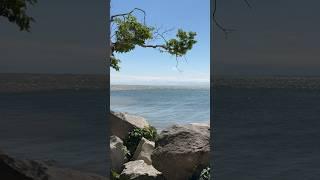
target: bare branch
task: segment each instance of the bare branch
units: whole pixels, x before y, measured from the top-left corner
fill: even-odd
[[[166,50],[168,48],[164,45],[146,45],[142,44],[144,45],[139,45],[139,46],[147,48],[162,48]]]
[[[249,8],[253,8],[252,7],[248,0],[243,0]]]
[[[228,27],[228,29],[223,26],[215,19],[214,18],[214,22],[217,27],[225,34],[225,38],[227,38],[229,33],[231,33],[237,30],[233,29],[229,29]]]
[[[218,29],[219,29],[224,33],[226,38],[228,37],[228,34],[233,32],[237,30],[233,29],[226,28],[218,22],[216,17],[217,7],[217,0],[214,0],[214,6],[213,15],[213,19],[214,23]],[[252,7],[248,0],[243,0],[249,8],[253,8]]]
[[[158,36],[162,39],[167,43],[167,38],[166,40],[165,35],[169,32],[174,30],[174,28],[168,29],[160,33],[160,29],[162,28],[157,28],[154,32],[155,36],[154,39],[158,39]]]
[[[143,10],[139,8],[134,8],[134,9],[127,13],[118,14],[111,16],[110,21],[111,22],[113,22],[116,17],[124,17],[128,15],[131,15],[133,12],[138,11],[142,12],[144,16],[144,23],[145,25],[146,14],[147,13]]]

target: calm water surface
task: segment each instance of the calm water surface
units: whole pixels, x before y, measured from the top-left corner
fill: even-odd
[[[22,158],[45,160],[53,160],[57,166],[66,167],[105,175],[106,169],[106,133],[105,102],[106,92],[101,91],[59,91],[9,94],[5,93],[0,94],[0,149],[10,154]]]
[[[267,89],[263,88],[218,88],[215,89],[215,113],[213,117],[213,124],[215,131],[213,136],[215,147],[213,151],[214,155],[214,163],[215,179],[220,180],[303,180],[316,180],[320,179],[320,102],[320,91],[316,89],[297,89],[289,88],[277,89],[271,88]]]

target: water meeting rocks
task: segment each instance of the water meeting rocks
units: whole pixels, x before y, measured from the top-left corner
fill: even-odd
[[[112,170],[116,171],[117,172],[121,172],[123,164],[127,162],[128,160],[126,156],[126,155],[128,151],[126,147],[126,146],[123,145],[123,142],[119,137],[115,136],[110,136],[110,148],[111,166]]]
[[[140,141],[137,147],[133,157],[136,160],[143,160],[146,164],[150,165],[152,164],[151,155],[155,147],[155,143],[151,141],[150,141],[143,137]]]
[[[68,169],[59,168],[51,166],[39,161],[27,160],[19,160],[11,157],[1,152],[0,153],[0,179],[3,180],[103,180],[106,178],[94,174],[86,173],[81,172]]]
[[[138,160],[134,161],[131,161],[125,164],[124,165],[124,169],[120,175],[120,180],[164,180],[164,178],[161,172],[160,172],[151,165],[146,164],[143,160]]]
[[[114,135],[115,135],[122,139],[126,139],[125,138],[128,134],[130,132],[135,128],[140,128],[149,127],[149,125],[147,121],[142,117],[134,115],[128,114],[129,113],[115,112],[111,111],[109,116],[111,125],[111,134]]]
[[[158,170],[162,172],[166,179],[185,180],[195,176],[199,177],[201,170],[209,165],[209,161],[210,145],[209,141],[210,137],[210,129],[209,125],[203,124],[189,124],[187,125],[175,125],[169,128],[162,131],[156,143],[156,147],[151,156],[153,166]]]

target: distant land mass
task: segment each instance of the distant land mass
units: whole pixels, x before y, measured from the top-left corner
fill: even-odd
[[[102,90],[107,88],[107,79],[105,75],[101,75],[67,74],[28,74],[0,73],[0,92],[24,92],[41,91],[64,90],[95,90],[102,89]]]
[[[107,77],[108,76],[102,75],[68,74],[30,74],[0,73],[0,92],[13,92],[11,93],[22,92],[46,91],[61,90],[106,90],[108,86]],[[292,88],[315,89],[320,89],[320,77],[243,77],[245,78],[237,77],[223,77],[219,78],[214,78],[214,83],[213,87],[244,88]],[[125,90],[146,88],[146,86],[133,85],[111,85],[111,90]],[[179,86],[167,85],[169,86],[160,86],[163,88],[167,87],[170,88],[174,87],[179,88]],[[147,86],[149,88],[155,88],[152,86]],[[154,86],[159,89],[159,86]]]
[[[214,78],[214,87],[218,87],[239,88],[284,88],[305,89],[320,89],[320,77],[309,76],[303,77],[277,76],[279,77],[270,76],[268,77],[230,77],[218,78]]]

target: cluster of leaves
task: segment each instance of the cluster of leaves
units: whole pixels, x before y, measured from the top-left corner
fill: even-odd
[[[30,23],[34,21],[34,19],[26,14],[26,12],[28,4],[33,5],[38,1],[36,0],[0,0],[0,16],[6,17],[9,21],[18,25],[21,31],[29,31],[30,29]]]
[[[153,37],[153,33],[152,35],[153,28],[145,25],[137,21],[137,18],[132,15],[129,14],[129,15],[123,18],[115,18],[114,21],[117,26],[117,31],[116,29],[115,36],[116,40],[114,44],[114,51],[116,52],[125,53],[130,51],[134,49],[136,45],[144,46],[146,40],[154,38]]]
[[[156,141],[157,137],[157,131],[154,127],[150,126],[151,127],[140,128],[136,128],[131,131],[125,139],[124,141],[124,145],[126,146],[129,151],[128,155],[129,159],[132,157],[139,143],[142,138],[143,137],[151,141]]]
[[[137,18],[130,13],[122,14],[111,19],[116,27],[112,36],[112,40],[115,42],[111,42],[111,61],[110,66],[119,72],[120,68],[119,64],[121,61],[115,57],[114,53],[126,53],[134,50],[136,46],[147,48],[157,48],[162,52],[166,52],[177,57],[185,56],[187,52],[192,49],[193,45],[198,41],[195,40],[196,34],[195,32],[186,32],[181,29],[179,29],[176,35],[176,38],[166,40],[164,36],[160,35],[165,42],[155,45],[147,44],[147,41],[155,40],[155,28],[147,25],[143,22],[139,22]]]
[[[119,65],[121,61],[114,56],[114,52],[119,53],[125,53],[130,51],[134,49],[136,45],[138,45],[142,46],[145,44],[146,40],[152,39],[153,37],[153,33],[152,35],[153,27],[149,27],[144,24],[140,23],[134,15],[128,14],[128,15],[122,18],[118,17],[114,18],[113,22],[117,25],[117,29],[115,32],[115,41],[112,45],[112,53],[110,61],[110,66],[116,70],[118,71],[120,70],[120,66]]]
[[[210,167],[206,167],[208,168],[203,169],[200,175],[199,180],[210,180]]]
[[[116,70],[117,71],[121,70],[120,69],[120,66],[119,65],[121,61],[119,61],[121,60],[116,58],[112,55],[110,58],[110,66]]]
[[[120,174],[119,174],[116,172],[112,170],[110,172],[110,176],[111,180],[119,180],[120,178]]]
[[[194,32],[186,32],[181,29],[179,29],[176,36],[178,38],[176,39],[170,39],[170,40],[166,42],[165,48],[169,53],[178,57],[180,57],[186,54],[188,50],[191,50],[193,46],[197,41],[195,39],[196,33]]]

